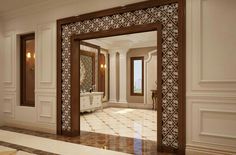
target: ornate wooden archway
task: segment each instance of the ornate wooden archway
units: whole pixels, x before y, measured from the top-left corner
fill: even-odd
[[[97,35],[106,36],[105,34],[112,32],[121,33],[127,29],[132,29],[133,26],[147,27],[151,25],[160,23],[162,27],[161,34],[161,71],[160,82],[159,86],[161,90],[159,96],[159,107],[158,142],[158,148],[160,149],[176,151],[182,154],[185,150],[185,0],[159,0],[157,1],[148,1],[134,4],[123,7],[119,7],[83,15],[76,17],[72,17],[58,20],[57,41],[58,39],[57,56],[57,120],[58,134],[70,134],[68,135],[78,134],[79,124],[73,110],[78,111],[78,106],[72,107],[76,104],[73,102],[75,95],[73,95],[72,82],[73,69],[71,65],[72,58],[71,54],[72,50],[72,43],[76,35],[90,36]]]

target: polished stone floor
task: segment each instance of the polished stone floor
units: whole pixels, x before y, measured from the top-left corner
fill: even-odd
[[[18,145],[5,142],[1,141],[0,142],[0,155],[56,155],[56,154],[44,151],[31,148]],[[22,151],[23,150],[25,151]]]
[[[99,155],[100,154],[104,155],[109,154],[115,155],[116,154],[124,154],[129,153],[127,154],[146,155],[173,155],[169,153],[163,153],[157,152],[156,142],[147,140],[129,138],[127,137],[123,137],[104,134],[95,133],[91,132],[81,132],[81,136],[73,137],[62,136],[33,131],[28,130],[9,127],[0,127],[0,145],[12,148],[17,147],[17,150],[25,151],[30,153],[41,154],[39,151],[47,152],[55,154],[75,154],[75,155],[79,153],[88,155],[93,154]],[[1,142],[6,144],[1,144]],[[66,152],[71,151],[73,152]]]
[[[157,141],[157,111],[153,110],[136,109],[124,108],[105,108],[107,109],[103,109],[103,111],[99,110],[89,113],[85,113],[81,114],[81,130],[84,131],[93,132],[112,135],[140,139],[146,140]]]

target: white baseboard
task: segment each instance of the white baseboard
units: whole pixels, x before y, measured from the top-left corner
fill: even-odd
[[[123,104],[125,103],[113,102],[108,102],[103,104],[105,108],[106,107],[110,107],[125,108],[129,108],[144,109],[152,109],[152,105],[150,104],[135,103],[127,103]]]
[[[25,122],[21,121],[11,120],[10,121],[6,120],[4,123],[4,126],[14,127],[19,128],[26,129],[30,130],[43,132],[48,133],[56,134],[56,124],[47,124],[39,123]]]
[[[119,103],[124,104],[128,104],[127,100],[119,100],[118,104]]]
[[[112,103],[117,103],[117,100],[115,99],[111,99],[107,102]]]
[[[219,149],[215,148],[216,149],[210,148],[199,146],[187,145],[186,150],[186,155],[235,155],[236,153],[236,152],[229,151],[225,150],[217,150]]]

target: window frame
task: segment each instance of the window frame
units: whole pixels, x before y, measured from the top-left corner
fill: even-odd
[[[130,89],[131,87],[130,92],[131,96],[144,96],[144,57],[142,56],[138,57],[131,57],[130,60],[130,79],[131,77],[130,82]],[[134,90],[134,61],[136,60],[141,60],[142,62],[142,92],[140,93],[135,93]]]
[[[26,53],[26,41],[30,40],[34,40],[35,44],[35,33],[30,33],[28,34],[20,35],[20,106],[35,107],[35,89],[34,92],[34,100],[31,102],[27,102],[26,99]],[[35,69],[34,71],[34,83],[35,81]],[[36,61],[34,59],[34,66]],[[34,89],[35,87],[35,82],[34,84]]]

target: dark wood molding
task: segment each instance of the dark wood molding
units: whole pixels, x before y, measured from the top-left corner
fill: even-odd
[[[162,39],[162,25],[159,25],[159,26],[157,30],[157,63],[157,90],[162,90],[162,44],[163,40]],[[162,151],[164,150],[162,144],[161,139],[162,141],[162,93],[161,91],[157,91],[157,144],[158,150]]]
[[[62,26],[60,20],[58,20],[57,23],[57,126],[57,134],[59,135],[63,134],[62,131],[62,61],[61,63],[62,57]]]
[[[179,93],[178,100],[179,98],[178,116],[179,122],[178,120],[179,136],[178,138],[179,144],[178,154],[185,154],[186,142],[186,0],[180,0],[178,1],[179,9],[178,13],[179,19],[178,28],[179,34],[178,41],[179,47],[178,52],[179,66],[178,70],[179,80]]]
[[[153,0],[147,0],[149,1],[140,2],[123,6],[116,7],[109,9],[97,11],[90,13],[83,14],[78,16],[69,17],[61,19],[58,20],[59,24],[62,25],[68,24],[79,21],[87,20],[91,19],[96,18],[107,16],[115,14],[119,14],[123,13],[137,10],[142,9],[148,8],[151,7],[156,7],[164,5],[166,5],[174,3],[178,3],[179,0],[157,0],[159,1]]]
[[[97,77],[99,80],[100,74],[100,62],[99,64],[100,60],[100,57],[99,57],[101,49],[101,47],[97,45],[90,43],[87,42],[83,40],[81,40],[80,43],[80,45],[82,45],[96,49],[97,49],[97,65],[98,63],[97,70]],[[97,80],[97,84],[99,85],[96,86],[98,91],[100,90],[100,82],[101,81]],[[95,81],[95,76],[94,75],[94,79]],[[95,84],[96,82],[93,83]],[[74,37],[76,37],[75,35]]]
[[[26,86],[27,81],[26,80],[26,53],[27,55],[26,46],[26,41],[31,40],[35,40],[35,33],[31,33],[29,34],[21,35],[20,38],[20,104],[21,106],[25,106],[34,107],[35,105],[35,97],[33,101],[27,101]],[[33,70],[34,74],[34,79],[35,81],[35,70],[34,72]],[[34,88],[35,86],[35,84],[34,84]],[[32,82],[35,83],[34,81]],[[35,62],[34,63],[35,65]]]
[[[144,57],[130,57],[130,95],[133,96],[143,96],[144,94]],[[134,61],[137,60],[141,60],[142,62],[142,92],[140,93],[134,93]]]
[[[71,62],[70,60],[71,66],[71,134],[74,135],[79,135],[80,133],[80,79],[80,42],[76,41],[74,38],[74,36],[72,36],[71,39],[72,44],[71,56]]]
[[[98,90],[101,92],[104,92],[103,97],[105,96],[106,92],[106,88],[105,84],[106,86],[105,82],[106,84],[105,78],[105,74],[106,70],[105,68],[101,68],[102,63],[103,64],[105,64],[106,60],[105,58],[105,54],[101,53],[99,55],[99,64],[98,62],[99,66],[99,76],[98,80],[99,82],[99,86]]]
[[[110,98],[110,55],[108,52],[108,65],[107,63],[108,71],[108,98],[107,98],[109,102]]]
[[[82,45],[93,48],[99,50],[101,47],[97,45],[89,43],[85,41],[81,41],[80,45]]]

